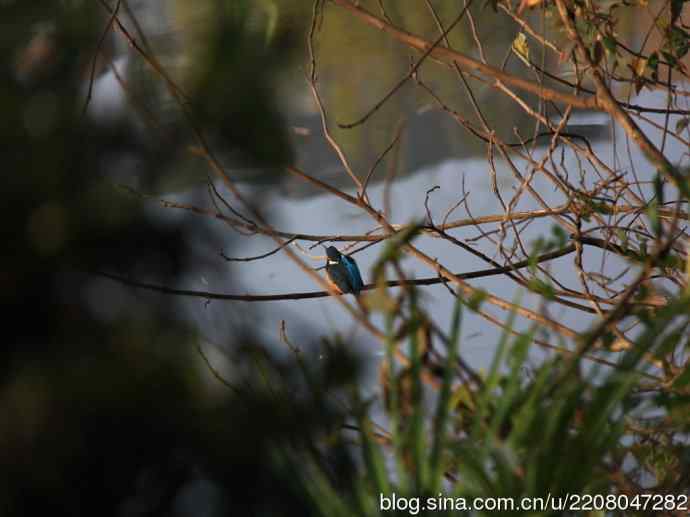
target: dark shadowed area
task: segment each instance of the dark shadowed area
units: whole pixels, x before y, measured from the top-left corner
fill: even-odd
[[[684,1],[493,0],[486,2],[363,0],[89,0],[0,0],[0,158],[4,173],[2,215],[6,244],[0,260],[4,339],[0,352],[0,516],[211,516],[490,515],[478,502],[553,501],[530,509],[532,516],[571,515],[580,510],[563,504],[572,494],[598,496],[609,505],[595,515],[687,514],[690,482],[690,256],[690,191],[689,12]],[[525,515],[526,507],[493,507],[503,515]]]
[[[198,351],[198,337],[176,315],[175,298],[129,290],[98,276],[98,272],[122,273],[171,285],[206,261],[197,244],[204,240],[203,227],[191,228],[191,213],[170,223],[147,215],[140,199],[118,186],[118,175],[135,172],[142,192],[164,182],[190,137],[173,131],[155,134],[123,117],[98,120],[84,114],[89,78],[108,64],[93,52],[110,19],[99,2],[4,2],[0,8],[2,155],[4,178],[2,214],[5,239],[0,286],[5,321],[0,359],[0,509],[1,515],[304,515],[306,504],[296,487],[295,462],[303,455],[328,463],[333,480],[346,486],[352,463],[342,442],[316,446],[341,421],[340,411],[327,397],[356,375],[355,361],[336,350],[318,368],[289,359],[275,360],[253,336],[252,324],[234,338],[233,385],[222,386],[209,372]],[[243,24],[246,8],[239,4],[223,9],[195,73],[196,80],[183,101],[214,141],[275,176],[291,155],[271,88],[272,78],[291,49],[293,35],[286,33],[269,46]],[[301,371],[308,371],[314,386],[305,386]]]

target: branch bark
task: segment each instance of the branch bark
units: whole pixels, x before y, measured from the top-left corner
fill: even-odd
[[[591,59],[586,47],[575,26],[573,15],[567,8],[563,0],[556,0],[556,4],[560,17],[563,22],[567,35],[576,45],[576,50],[578,58],[590,67],[592,79],[596,89],[596,96],[599,106],[610,115],[624,130],[629,138],[634,141],[647,158],[657,167],[659,171],[671,181],[686,198],[690,198],[690,187],[687,179],[682,176],[659,149],[654,145],[613,96],[604,79],[601,70]]]

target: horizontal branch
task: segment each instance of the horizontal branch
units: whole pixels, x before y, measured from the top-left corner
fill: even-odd
[[[130,286],[178,296],[197,297],[207,299],[234,301],[259,302],[319,298],[331,296],[328,291],[315,291],[298,293],[276,294],[272,295],[232,294],[218,293],[203,291],[178,289],[151,283],[134,280],[118,275],[96,270],[95,274]],[[456,276],[464,280],[493,276],[503,274],[529,266],[530,260],[524,260],[510,265],[464,273],[457,273]],[[421,279],[412,279],[401,281],[389,281],[385,282],[385,287],[398,287],[404,284],[420,286],[433,285],[448,282],[447,278],[439,277],[429,277]],[[537,258],[537,263],[555,259],[575,251],[575,245],[571,244],[561,249],[541,255]],[[377,284],[367,284],[361,290],[368,290],[375,288]]]
[[[378,242],[391,238],[394,234],[321,234],[299,233],[276,229],[265,228],[251,221],[244,221],[226,216],[220,212],[191,205],[157,198],[153,196],[139,192],[129,187],[123,187],[129,193],[145,199],[153,199],[164,207],[185,210],[195,214],[214,218],[224,222],[233,227],[240,227],[250,232],[266,235],[275,235],[291,241],[295,240],[317,242]],[[433,237],[437,237],[437,230],[447,230],[478,225],[556,216],[573,212],[569,203],[549,209],[541,209],[526,211],[519,211],[458,219],[433,227],[429,225],[423,225],[419,227],[420,231],[428,234]],[[333,187],[291,166],[288,171],[319,186],[328,192],[344,194],[345,198],[338,196],[350,203],[357,203],[357,199],[344,193]],[[645,206],[599,204],[597,209],[613,215],[617,214],[645,212]],[[677,217],[684,219],[689,219],[690,215],[687,211],[677,211],[661,207],[657,210],[659,217],[670,219]],[[409,229],[411,225],[392,225],[398,233]]]

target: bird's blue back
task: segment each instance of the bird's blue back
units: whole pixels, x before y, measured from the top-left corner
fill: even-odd
[[[361,276],[359,269],[354,259],[346,255],[342,255],[341,262],[345,267],[348,273],[351,283],[352,291],[357,295],[364,285]]]
[[[347,269],[342,262],[335,264],[328,264],[326,267],[326,274],[333,284],[343,293],[348,293],[353,292],[352,286],[351,277]]]

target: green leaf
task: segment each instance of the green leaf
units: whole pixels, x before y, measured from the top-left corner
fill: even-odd
[[[521,369],[527,358],[528,351],[537,327],[533,327],[528,333],[519,335],[514,341],[506,361],[511,370],[507,378],[507,384],[500,398],[491,423],[491,429],[494,433],[498,432],[499,428],[509,416],[509,409],[518,397],[519,390],[521,381],[523,377]]]
[[[483,301],[487,298],[488,294],[485,290],[481,289],[477,289],[471,296],[467,303],[468,308],[474,311],[478,311],[480,308]]]
[[[668,46],[675,56],[676,58],[681,59],[686,55],[690,47],[688,35],[684,30],[676,26],[670,28],[668,35]]]
[[[661,258],[659,264],[661,267],[675,269],[681,271],[684,269],[684,259],[678,256],[672,255],[669,254]]]
[[[549,300],[553,300],[555,297],[555,292],[552,286],[540,279],[536,278],[532,278],[528,284],[528,288],[532,291],[536,293],[540,294]]]
[[[672,353],[681,343],[685,335],[685,328],[675,328],[664,337],[654,351],[654,357],[660,359],[664,359],[667,355]]]
[[[654,235],[658,237],[661,236],[662,227],[658,212],[658,200],[654,199],[648,206],[646,210]]]
[[[362,439],[362,453],[367,472],[377,491],[381,493],[390,493],[390,486],[384,457],[380,447],[374,440],[371,421],[366,416],[362,416],[360,420],[360,435]]]
[[[676,123],[675,128],[676,133],[679,133],[686,129],[690,123],[690,118],[686,117],[684,117],[679,119]]]
[[[461,384],[454,390],[451,397],[450,406],[453,409],[458,407],[458,405],[462,404],[472,410],[476,409],[472,395],[471,388],[465,384]]]
[[[671,67],[675,67],[677,63],[677,60],[674,55],[673,55],[666,51],[661,51],[662,55]]]
[[[556,243],[556,247],[559,248],[563,247],[567,243],[568,237],[565,231],[560,225],[554,225],[551,227],[551,231],[554,236]]]
[[[534,242],[532,251],[528,259],[529,264],[528,266],[531,273],[535,275],[538,262],[538,258],[542,250],[546,247],[544,239],[540,237]]]
[[[612,54],[616,53],[617,44],[615,39],[608,35],[603,37],[602,42],[604,47],[606,51]]]
[[[441,391],[434,420],[432,449],[430,459],[430,493],[437,493],[442,486],[443,478],[443,468],[442,455],[446,442],[446,431],[448,416],[452,407],[452,386],[460,335],[461,326],[462,306],[461,299],[458,297],[455,304],[452,321],[443,380]]]
[[[657,52],[652,52],[647,59],[647,66],[651,69],[655,71],[659,70],[658,69],[659,58]]]
[[[375,272],[382,268],[389,261],[399,259],[403,253],[403,246],[412,241],[419,233],[421,229],[421,225],[413,221],[409,225],[389,239],[387,244],[374,267]]]
[[[686,365],[685,369],[677,376],[673,382],[672,386],[677,389],[682,388],[690,384],[690,365]]]
[[[663,183],[661,175],[657,173],[654,179],[654,185],[656,198],[659,205],[664,205],[664,192]]]

